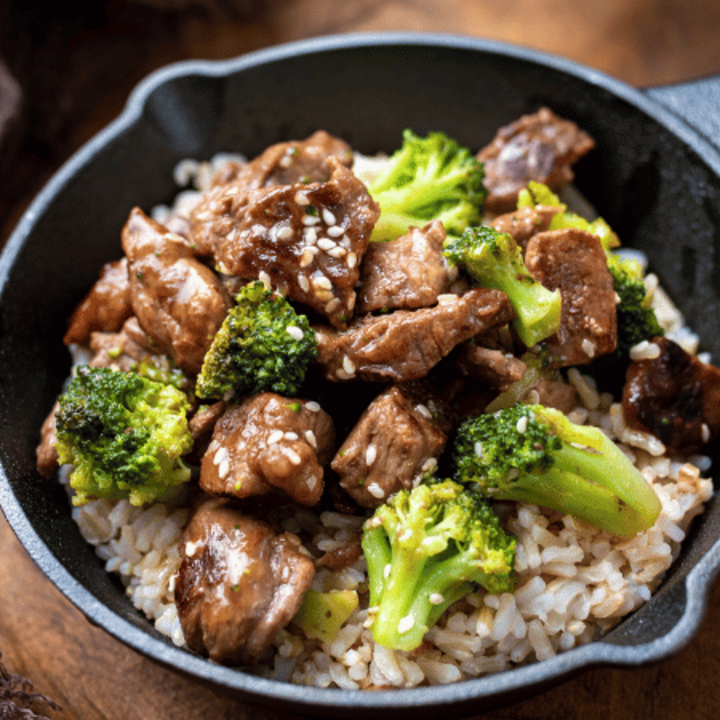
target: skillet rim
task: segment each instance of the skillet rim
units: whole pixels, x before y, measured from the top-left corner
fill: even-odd
[[[504,672],[448,685],[367,693],[299,686],[262,678],[213,664],[155,637],[117,615],[74,579],[34,530],[10,486],[4,468],[0,466],[0,505],[18,539],[53,584],[90,620],[133,649],[177,671],[243,695],[260,703],[296,710],[344,711],[347,716],[361,716],[364,711],[385,710],[439,709],[449,704],[476,708],[518,700],[514,693],[524,697],[594,665],[635,666],[665,658],[689,643],[704,616],[710,586],[720,566],[720,539],[703,555],[684,580],[686,599],[684,612],[669,633],[647,644],[619,646],[598,640],[559,655],[554,658]],[[261,65],[300,56],[346,50],[352,52],[364,47],[409,45],[472,51],[510,57],[571,75],[622,100],[658,122],[701,157],[715,175],[720,177],[720,155],[717,148],[685,121],[647,94],[603,73],[563,57],[501,42],[453,34],[401,32],[375,32],[332,35],[283,44],[224,60],[188,60],[175,63],[150,73],[131,93],[121,114],[75,153],[57,171],[22,216],[0,256],[0,297],[14,260],[40,217],[79,170],[92,162],[96,154],[139,121],[147,100],[158,87],[181,77],[196,75],[213,78],[224,77]]]

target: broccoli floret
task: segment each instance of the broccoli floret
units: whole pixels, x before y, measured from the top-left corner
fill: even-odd
[[[550,190],[546,185],[533,181],[529,181],[528,188],[520,191],[517,205],[518,209],[525,207],[534,207],[538,205],[562,208],[552,219],[547,230],[555,230],[567,228],[574,228],[586,231],[597,236],[600,240],[603,248],[607,251],[620,245],[619,238],[604,219],[599,217],[591,221],[575,213],[568,211],[566,204],[562,203],[559,197]]]
[[[376,608],[373,616],[372,633],[375,641],[388,648],[411,650],[422,644],[423,637],[451,604],[474,590],[478,583],[492,593],[511,591],[514,583],[513,573],[516,541],[503,531],[492,509],[474,492],[450,480],[421,484],[411,490],[402,490],[377,509],[363,527],[362,546],[367,563],[370,588],[370,606]]]
[[[604,362],[625,367],[629,361],[631,348],[641,342],[650,340],[654,337],[664,335],[664,331],[660,325],[651,304],[651,298],[648,294],[643,279],[643,270],[638,262],[607,252],[608,268],[613,279],[613,286],[619,298],[616,308],[617,312],[617,346],[615,351],[608,356],[601,358]]]
[[[454,480],[475,487],[487,498],[533,503],[566,513],[620,537],[630,537],[653,526],[660,510],[660,503],[654,491],[624,453],[598,428],[575,424],[559,411],[541,406],[521,403],[494,413],[478,415],[467,419],[459,426],[453,445]]]
[[[81,505],[94,498],[127,498],[135,506],[163,498],[176,486],[190,479],[191,471],[180,458],[192,448],[193,438],[188,426],[187,415],[190,405],[186,395],[171,385],[153,381],[135,374],[81,365],[59,400],[59,409],[56,414],[57,448],[60,462],[74,465],[69,484],[77,491],[73,503]]]
[[[317,340],[306,316],[297,313],[284,297],[265,288],[262,282],[256,281],[245,286],[235,298],[237,304],[231,308],[205,357],[196,387],[196,394],[203,399],[227,399],[233,396],[269,390],[285,395],[295,395],[303,384],[308,366],[317,356]]]
[[[510,235],[486,226],[467,228],[461,237],[448,245],[443,253],[450,263],[464,267],[471,277],[482,286],[497,289],[505,292],[516,314],[513,324],[520,338],[527,347],[531,347],[556,332],[560,324],[562,304],[560,290],[551,291],[533,278],[525,265],[520,247]]]
[[[369,194],[380,204],[381,214],[371,234],[371,241],[391,240],[406,233],[411,226],[422,227],[432,220],[440,219],[449,237],[457,237],[470,225],[479,222],[487,192],[483,186],[484,168],[469,150],[440,132],[432,132],[422,139],[410,130],[404,130],[402,146],[388,160],[384,168],[368,185]]]

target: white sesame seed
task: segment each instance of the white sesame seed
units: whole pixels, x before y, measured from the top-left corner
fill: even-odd
[[[428,408],[423,404],[419,404],[414,408],[419,414],[428,419],[432,419],[432,414]]]
[[[424,473],[433,472],[438,468],[438,463],[436,458],[429,458],[421,465],[421,471]]]
[[[305,215],[302,219],[302,223],[307,227],[315,226],[321,222],[317,216],[311,215]]]
[[[268,436],[267,440],[267,444],[270,445],[274,444],[280,441],[284,436],[284,432],[281,430],[275,430]]]
[[[317,274],[312,277],[312,283],[314,287],[328,290],[332,290],[332,284],[331,280],[327,277],[321,274]]]
[[[709,426],[704,422],[701,427],[701,435],[703,443],[708,443],[711,437],[711,432]]]
[[[307,248],[303,253],[300,259],[300,263],[299,264],[302,269],[310,265],[313,261],[315,253],[311,252],[311,248]],[[309,286],[305,291],[307,292],[309,290]]]
[[[267,272],[263,270],[259,272],[258,279],[264,284],[265,288],[269,290],[271,287],[271,279]]]
[[[286,152],[286,154],[278,161],[278,165],[282,168],[285,169],[289,168],[292,162],[292,155]]]
[[[338,298],[334,298],[326,304],[324,309],[327,314],[331,314],[337,310],[341,306],[341,302]]]
[[[342,368],[340,368],[336,370],[335,374],[338,379],[343,380],[347,380],[351,379],[352,376],[348,375]]]
[[[213,464],[218,465],[228,458],[229,454],[227,448],[223,446],[221,446],[214,455]]]
[[[406,528],[401,534],[399,538],[400,542],[405,542],[411,539],[413,535],[413,531],[409,528]]]
[[[593,358],[596,352],[596,347],[595,343],[587,338],[584,338],[581,344],[581,347],[583,351],[588,357]]]
[[[630,359],[636,361],[657,359],[661,354],[660,346],[654,343],[644,340],[632,347],[629,352]]]
[[[302,340],[304,336],[304,332],[300,328],[296,326],[288,326],[286,329],[287,334],[293,339],[298,341]]]
[[[381,486],[376,482],[368,484],[367,488],[368,492],[374,497],[378,499],[381,499],[385,497],[385,492]]]
[[[401,634],[407,633],[411,630],[415,623],[414,617],[411,615],[407,615],[400,620],[398,624],[398,632]]]
[[[449,304],[457,301],[458,297],[456,294],[448,293],[438,295],[437,300],[438,304],[441,305]]]
[[[387,564],[386,564],[383,570],[383,574],[385,579],[387,579],[391,573],[392,567],[390,563],[389,563]]]
[[[354,252],[350,252],[347,256],[346,262],[347,266],[349,269],[353,269],[355,266],[357,262],[357,256]]]
[[[310,401],[306,403],[305,404],[305,408],[310,411],[313,412],[317,412],[321,409],[319,404],[315,401]]]
[[[296,441],[300,438],[299,437],[296,432],[288,431],[283,434],[285,435],[284,436],[285,440],[292,441]]]
[[[302,462],[300,455],[291,448],[283,447],[282,450],[283,454],[287,457],[293,465],[300,465]]]
[[[293,227],[285,225],[278,228],[276,232],[276,238],[279,240],[288,240],[292,238],[294,234]]]
[[[317,243],[318,247],[326,251],[332,250],[332,249],[337,247],[336,243],[328,238],[321,238]]]
[[[299,205],[305,206],[309,205],[310,201],[305,193],[301,191],[297,191],[294,197],[295,202]]]
[[[343,227],[339,225],[333,225],[327,229],[327,235],[334,238],[338,238],[343,235],[344,231]]]
[[[317,450],[318,445],[317,444],[316,436],[312,430],[305,430],[305,437],[308,443],[313,449]]]
[[[322,218],[325,223],[329,226],[334,226],[337,221],[335,216],[328,208],[324,208],[322,212]]]
[[[343,356],[343,369],[347,374],[351,376],[355,374],[356,368],[354,364],[348,356]]]
[[[377,456],[377,450],[375,444],[371,444],[367,446],[365,457],[367,467],[371,466],[374,462]]]
[[[191,542],[187,542],[184,549],[186,557],[193,557],[198,548],[203,544],[199,541],[195,543]]]
[[[317,239],[317,230],[311,227],[305,229],[303,235],[304,240],[307,244],[312,245],[316,243]]]
[[[527,415],[523,415],[522,417],[518,419],[516,426],[517,431],[522,434],[527,430],[529,419]]]
[[[430,604],[435,605],[441,605],[444,601],[444,596],[439,593],[435,592],[430,594],[429,599]]]
[[[230,468],[229,460],[226,459],[221,462],[218,469],[218,475],[220,479],[224,479],[228,475]]]
[[[307,276],[303,274],[299,274],[297,278],[298,284],[304,292],[308,292],[310,289],[310,284]]]
[[[327,251],[330,256],[336,259],[339,259],[344,256],[347,252],[344,248],[340,247],[335,247]]]

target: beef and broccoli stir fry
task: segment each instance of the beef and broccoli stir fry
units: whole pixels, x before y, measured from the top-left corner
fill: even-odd
[[[75,506],[97,501],[182,504],[190,509],[169,586],[186,646],[225,665],[253,665],[290,626],[316,646],[332,642],[348,618],[360,616],[359,633],[367,631],[382,649],[421,654],[430,630],[456,608],[473,608],[487,596],[509,597],[518,588],[518,570],[531,565],[517,507],[537,506],[551,518],[542,528],[592,529],[616,543],[653,529],[663,505],[647,473],[611,435],[577,410],[580,372],[597,388],[616,391],[615,406],[630,430],[674,459],[697,454],[720,434],[720,372],[664,334],[642,264],[618,252],[621,241],[604,220],[576,215],[561,198],[575,163],[595,147],[593,139],[574,124],[543,108],[506,126],[477,154],[438,131],[422,137],[407,129],[395,154],[371,161],[322,130],[303,140],[274,144],[250,162],[237,158],[221,166],[189,212],[172,211],[160,221],[139,207],[132,209],[121,235],[122,257],[108,264],[70,319],[64,343],[85,356],[43,426],[37,468],[47,479],[65,464]],[[348,518],[357,531],[327,553],[312,545],[309,526],[290,533],[277,518],[290,507]],[[352,566],[368,573],[354,589],[324,591],[316,579]],[[530,623],[515,636],[529,637],[537,659],[543,655]]]

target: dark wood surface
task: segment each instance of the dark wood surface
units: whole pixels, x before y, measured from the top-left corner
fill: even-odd
[[[715,0],[606,0],[589,4],[576,0],[357,0],[348,3],[329,0],[184,0],[145,0],[136,4],[111,0],[82,13],[69,3],[39,14],[34,3],[0,2],[0,57],[23,88],[25,107],[11,146],[0,147],[0,245],[5,240],[32,198],[65,158],[120,113],[131,88],[147,73],[167,63],[186,58],[224,58],[291,40],[339,32],[409,30],[458,33],[512,42],[555,53],[585,63],[637,86],[678,82],[720,72],[720,3]],[[6,667],[31,679],[37,688],[63,706],[61,711],[47,711],[51,718],[91,720],[143,720],[154,718],[267,720],[292,716],[222,698],[212,690],[149,662],[86,621],[35,566],[0,515],[0,647]],[[652,666],[632,670],[600,668],[586,672],[541,695],[506,708],[471,717],[521,720],[694,719],[720,716],[720,583],[714,584],[708,612],[697,638],[677,656]]]

